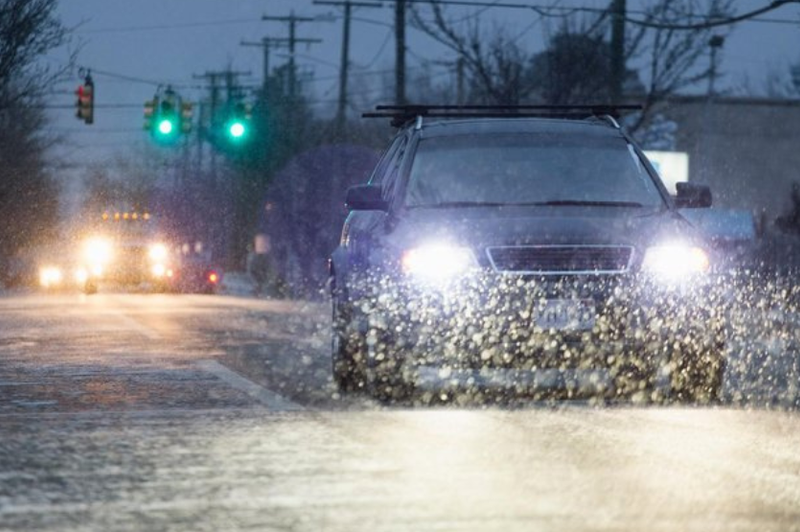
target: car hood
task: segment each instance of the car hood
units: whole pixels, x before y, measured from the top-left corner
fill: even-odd
[[[699,237],[687,220],[676,212],[668,209],[613,207],[537,207],[422,209],[408,210],[398,217],[389,238],[396,246],[406,247],[432,241],[446,241],[477,248],[504,245],[554,245],[565,244],[588,245],[629,245],[637,247],[678,240],[697,242]]]

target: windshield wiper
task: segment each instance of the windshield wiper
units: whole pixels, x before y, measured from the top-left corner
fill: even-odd
[[[644,207],[644,205],[638,202],[622,201],[608,201],[576,200],[551,200],[539,203],[539,205],[550,206],[592,206],[625,207]]]

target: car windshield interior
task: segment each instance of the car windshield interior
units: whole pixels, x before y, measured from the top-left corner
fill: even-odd
[[[426,139],[421,141],[412,167],[406,198],[407,207],[427,207],[457,203],[524,204],[554,202],[618,202],[655,206],[664,203],[653,181],[631,147],[623,139],[571,134],[512,134],[508,135],[469,135]]]

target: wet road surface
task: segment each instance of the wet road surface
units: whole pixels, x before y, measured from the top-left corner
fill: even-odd
[[[0,530],[327,530],[331,531],[434,530],[800,530],[800,415],[795,411],[725,405],[712,408],[557,405],[524,404],[511,407],[381,408],[364,397],[338,398],[330,384],[326,306],[219,296],[104,294],[90,297],[68,294],[0,296]]]

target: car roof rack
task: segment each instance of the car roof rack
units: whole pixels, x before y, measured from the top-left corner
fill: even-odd
[[[419,118],[423,117],[438,118],[557,118],[578,120],[594,117],[610,117],[609,123],[616,124],[615,118],[619,117],[623,111],[641,111],[643,106],[627,104],[620,105],[600,104],[566,105],[424,105],[410,104],[408,105],[377,105],[374,112],[366,112],[361,115],[365,118],[389,118],[393,127],[402,127],[411,122],[417,120],[417,128],[422,127]]]

